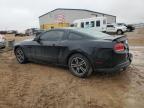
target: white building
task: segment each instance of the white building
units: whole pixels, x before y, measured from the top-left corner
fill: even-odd
[[[64,27],[69,27],[73,22],[74,21],[78,19],[82,19],[96,17],[106,17],[107,19],[107,23],[115,23],[116,21],[116,16],[111,15],[98,12],[88,10],[84,9],[67,9],[59,8],[57,9],[56,9],[45,14],[39,17],[40,28],[43,29],[59,28]]]

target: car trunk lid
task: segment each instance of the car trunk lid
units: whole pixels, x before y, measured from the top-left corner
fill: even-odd
[[[126,36],[125,35],[122,35],[118,36],[110,36],[102,39],[106,40],[117,41],[118,42],[122,41],[127,40]]]
[[[124,35],[120,35],[122,36],[110,37],[103,39],[105,40],[109,40],[113,42],[114,43],[113,50],[114,51],[113,56],[113,60],[115,57],[115,63],[117,64],[125,62],[128,60],[129,60],[129,47],[127,39],[128,38]]]

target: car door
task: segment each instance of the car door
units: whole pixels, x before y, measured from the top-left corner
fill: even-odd
[[[64,35],[64,31],[62,30],[51,30],[47,32],[40,36],[40,39],[38,43],[39,43],[35,49],[35,58],[43,61],[53,62],[54,63],[58,61],[58,57],[60,52],[60,46],[59,46],[61,42],[62,38],[63,40]]]

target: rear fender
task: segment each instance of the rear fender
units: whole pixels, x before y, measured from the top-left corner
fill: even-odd
[[[89,61],[92,66],[92,61],[90,57],[90,55],[89,55],[83,51],[79,50],[74,50],[70,53],[69,53],[65,62],[67,65],[69,60],[69,59],[72,55],[76,54],[80,54],[86,57]]]

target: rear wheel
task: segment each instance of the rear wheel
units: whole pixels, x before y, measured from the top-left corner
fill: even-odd
[[[22,47],[21,49],[20,47],[16,49],[15,52],[16,57],[18,62],[21,64],[23,64],[27,62],[26,56],[25,55],[22,49]]]
[[[75,54],[71,56],[68,63],[69,68],[72,74],[78,77],[82,78],[87,77],[91,75],[93,70],[91,65],[88,59],[84,56],[80,54]]]

